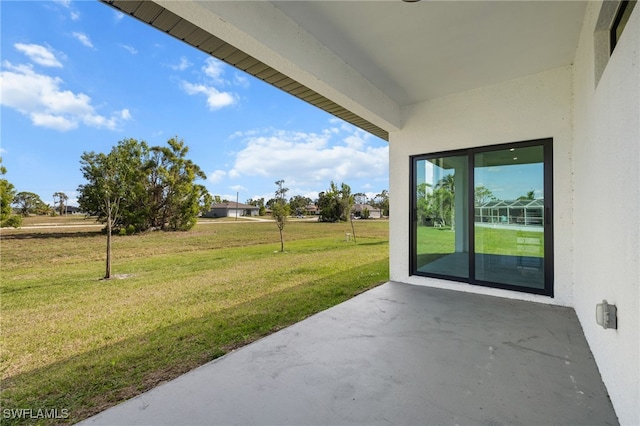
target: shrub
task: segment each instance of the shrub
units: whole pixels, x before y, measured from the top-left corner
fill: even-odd
[[[9,217],[1,224],[3,228],[4,227],[9,227],[18,228],[22,226],[22,223],[23,219],[21,216],[17,215],[13,215]]]

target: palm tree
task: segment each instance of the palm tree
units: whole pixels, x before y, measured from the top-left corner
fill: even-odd
[[[441,178],[436,185],[436,192],[438,195],[441,211],[443,212],[443,216],[450,216],[451,230],[455,232],[455,200],[454,196],[455,192],[455,183],[454,174],[450,173]]]

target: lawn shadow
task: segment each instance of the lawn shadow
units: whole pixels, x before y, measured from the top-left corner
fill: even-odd
[[[5,240],[15,240],[38,239],[51,239],[53,238],[58,239],[65,238],[88,237],[94,237],[97,235],[102,234],[102,230],[98,230],[94,231],[70,232],[36,232],[9,234],[1,234],[0,239]]]

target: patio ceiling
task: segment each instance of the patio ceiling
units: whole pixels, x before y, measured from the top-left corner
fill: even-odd
[[[400,109],[405,106],[572,64],[585,9],[585,1],[480,1],[460,2],[454,1],[405,3],[401,1],[271,1],[216,2],[134,1],[102,0],[108,4],[147,23],[377,136],[388,140],[388,133],[402,128]]]
[[[425,1],[413,3],[396,1],[276,1],[276,6],[402,107],[431,99],[465,91],[572,64],[585,9],[585,3],[576,1]]]

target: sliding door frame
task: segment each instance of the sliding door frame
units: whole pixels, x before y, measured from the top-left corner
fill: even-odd
[[[545,138],[525,141],[491,145],[460,150],[446,151],[410,156],[410,204],[409,275],[423,276],[460,282],[480,286],[513,290],[521,292],[546,295],[550,297],[554,297],[554,274],[553,189],[553,138]],[[540,145],[543,149],[543,169],[544,189],[543,221],[544,243],[543,249],[544,263],[544,285],[542,289],[476,279],[475,244],[475,202],[474,198],[475,178],[475,154],[508,149],[526,148]],[[418,271],[417,250],[418,211],[417,206],[417,161],[426,160],[441,157],[460,156],[467,155],[468,167],[467,185],[468,191],[467,210],[468,248],[469,264],[468,278]]]

